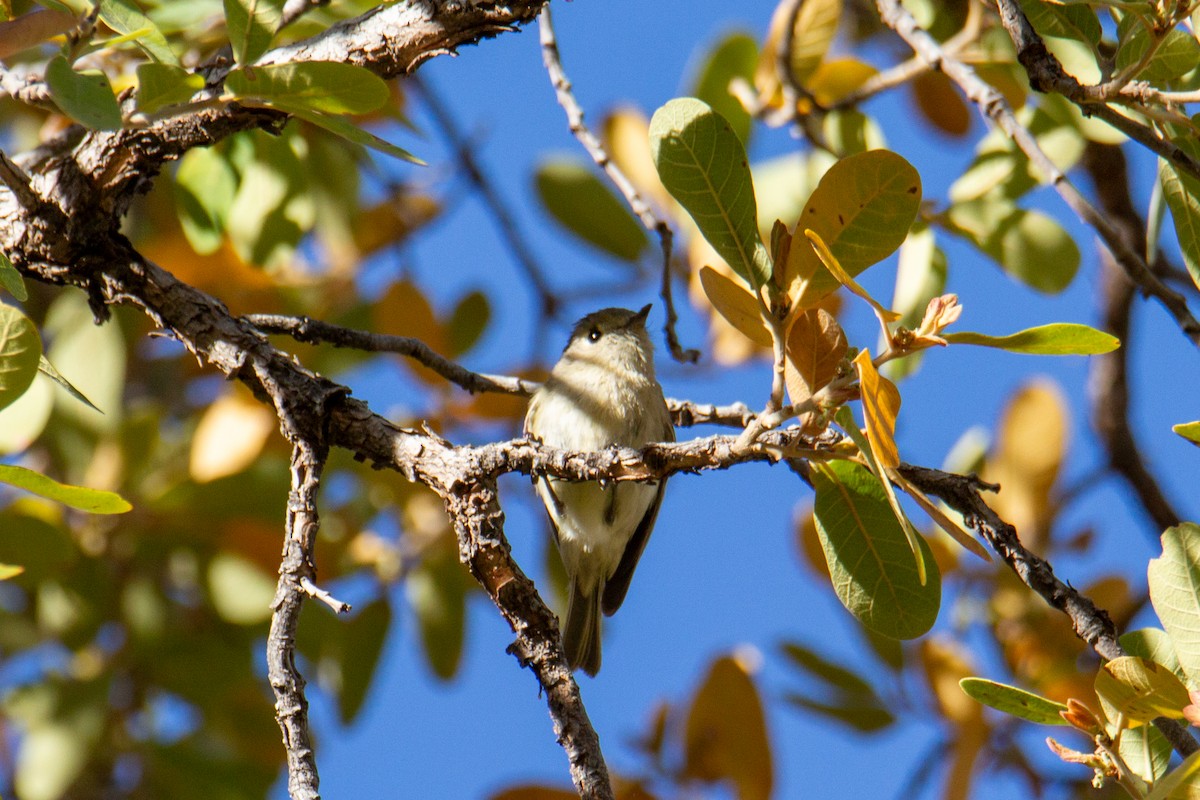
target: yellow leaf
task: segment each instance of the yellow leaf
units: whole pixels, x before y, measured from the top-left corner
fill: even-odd
[[[975,771],[975,763],[989,737],[987,721],[983,714],[983,706],[970,698],[960,689],[959,680],[972,675],[973,671],[963,652],[949,643],[931,639],[922,641],[920,654],[927,682],[937,701],[941,716],[955,725],[949,771],[945,778],[945,788],[940,797],[944,800],[967,800],[971,795],[971,777]]]
[[[661,182],[652,157],[649,141],[649,121],[641,111],[635,107],[624,106],[615,109],[605,117],[602,123],[602,139],[611,158],[635,187],[641,196],[662,210],[677,216],[678,206]]]
[[[879,303],[845,271],[827,245],[818,234],[809,229],[805,229],[804,233],[821,262],[840,283],[870,304],[882,323],[894,322],[900,319],[902,315],[885,307]]]
[[[742,800],[768,800],[771,794],[773,779],[772,759],[760,697],[748,672],[735,658],[726,656],[715,660],[694,698],[687,719],[685,735],[685,775],[704,781],[729,780],[736,788],[735,796]]]
[[[861,397],[868,439],[877,460],[884,469],[899,467],[900,459],[894,437],[896,421],[901,403],[899,391],[891,381],[879,374],[872,361],[868,351],[862,349],[853,361],[859,376]]]
[[[785,378],[790,399],[793,404],[801,403],[830,382],[835,376],[848,347],[845,333],[834,317],[827,311],[818,308],[807,310],[794,321],[788,336],[785,367]]]
[[[807,81],[806,88],[817,102],[823,106],[833,105],[861,87],[865,82],[879,72],[875,67],[852,58],[824,60]]]
[[[731,325],[757,344],[767,347],[772,346],[772,337],[770,331],[762,318],[759,302],[750,291],[712,268],[706,266],[700,269],[700,281],[706,296],[712,305]]]
[[[237,391],[216,401],[204,413],[193,436],[189,462],[189,471],[194,482],[204,483],[241,472],[258,458],[272,431],[277,429],[276,417],[263,405],[241,391]]]
[[[794,20],[793,37],[789,63],[792,79],[803,85],[819,67],[837,32],[837,24],[842,12],[842,0],[804,0]],[[794,6],[788,2],[781,2],[774,12],[755,72],[754,83],[760,97],[774,106],[779,88],[778,65],[779,51],[786,28],[791,19]]]

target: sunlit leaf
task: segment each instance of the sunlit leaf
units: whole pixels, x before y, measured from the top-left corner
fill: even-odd
[[[211,602],[218,615],[226,621],[236,625],[257,625],[269,619],[272,613],[271,605],[276,591],[276,581],[258,566],[242,556],[227,552],[219,552],[213,557],[208,569],[208,587]]]
[[[101,130],[116,130],[122,127],[122,119],[120,109],[108,78],[101,73],[83,73],[75,71],[63,56],[56,56],[47,63],[45,77],[51,96],[63,113],[86,127]]]
[[[278,429],[278,423],[273,413],[265,406],[242,392],[234,392],[219,399],[206,409],[192,436],[189,464],[189,471],[193,480],[204,483],[241,472],[258,458],[271,433]]]
[[[46,356],[60,373],[71,376],[73,387],[92,402],[82,405],[66,388],[56,387],[56,410],[93,430],[112,431],[119,425],[123,414],[122,402],[126,373],[126,345],[115,317],[97,327],[85,297],[78,293],[62,294],[52,305],[47,314],[44,329],[51,343]]]
[[[852,277],[894,252],[906,238],[921,201],[921,182],[916,170],[901,156],[886,150],[875,150],[842,159],[827,171],[806,205],[797,227],[800,231],[811,230],[822,240],[847,274]],[[822,264],[807,238],[795,235],[789,255],[786,291],[799,307],[809,308],[838,287],[839,282]]]
[[[895,385],[878,373],[867,350],[861,350],[853,361],[859,377],[862,404],[868,437],[874,454],[880,465],[885,468],[899,467],[900,459],[895,439],[895,426],[902,399]]]
[[[168,43],[162,31],[130,0],[99,0],[99,8],[100,18],[110,27],[117,32],[134,38],[139,46],[156,62],[172,65],[179,65],[179,59]]]
[[[13,784],[17,796],[25,800],[52,800],[64,796],[88,763],[90,747],[88,731],[68,722],[47,722],[35,726],[24,732],[22,744],[17,754]]]
[[[1173,749],[1166,737],[1153,725],[1123,729],[1118,747],[1118,754],[1132,772],[1149,783],[1155,783],[1167,773]]]
[[[1174,672],[1182,679],[1183,673],[1174,646],[1170,637],[1164,630],[1156,628],[1143,628],[1122,633],[1118,641],[1128,654],[1161,664]]]
[[[252,63],[265,53],[279,26],[285,0],[224,0],[224,9],[229,37],[237,64],[244,66]]]
[[[1002,712],[1034,723],[1046,725],[1068,725],[1058,712],[1067,710],[1067,706],[1013,686],[981,678],[970,677],[961,680],[960,685],[963,691],[974,700]]]
[[[131,510],[132,506],[120,496],[112,492],[59,483],[45,475],[20,466],[0,464],[0,481],[73,508],[95,514],[120,514]]]
[[[1176,719],[1183,718],[1182,708],[1190,704],[1187,688],[1171,670],[1166,667],[1135,656],[1123,656],[1109,661],[1102,665],[1095,679],[1095,692],[1129,720],[1144,723],[1161,716]]]
[[[684,737],[685,764],[684,772],[687,776],[704,781],[730,781],[741,800],[769,800],[773,784],[772,757],[761,700],[749,673],[735,658],[726,656],[716,659],[693,699],[688,713]]]
[[[771,347],[773,339],[769,329],[763,319],[759,302],[748,289],[723,275],[710,267],[702,267],[699,274],[702,287],[711,304],[724,319],[754,342],[765,347]]]
[[[616,197],[608,185],[601,180],[590,167],[573,158],[553,158],[539,163],[535,173],[535,184],[539,199],[554,219],[576,235],[606,252],[626,261],[636,262],[648,243],[645,229],[632,215],[626,203]]]
[[[318,126],[352,143],[367,147],[395,158],[419,165],[425,165],[424,161],[410,152],[379,137],[341,117],[317,112],[289,102],[283,99],[270,100],[270,106]]]
[[[224,212],[224,228],[237,254],[244,261],[274,272],[290,262],[304,235],[315,223],[315,205],[309,182],[319,179],[307,169],[301,157],[306,148],[294,130],[289,130],[279,137],[255,136],[254,141],[254,157],[241,164],[241,175],[234,201]]]
[[[913,639],[928,631],[936,619],[941,597],[940,574],[927,543],[919,537],[920,557],[927,566],[927,576],[923,583],[908,537],[896,518],[877,478],[862,466],[846,461],[834,461],[814,468],[812,474],[816,495],[814,514],[835,591],[845,607],[869,629],[892,638]]]
[[[22,452],[38,439],[49,421],[54,403],[53,384],[44,376],[35,379],[26,391],[12,403],[0,410],[0,455]]]
[[[8,580],[23,573],[25,569],[23,566],[18,565],[6,564],[0,563],[0,581]]]
[[[1200,446],[1200,421],[1176,424],[1172,427],[1172,431],[1196,445]]]
[[[1200,180],[1177,169],[1166,161],[1161,161],[1160,166],[1160,177],[1163,194],[1170,211],[1183,259],[1194,283],[1200,287]]]
[[[1004,336],[993,336],[972,332],[944,332],[942,336],[948,343],[975,345],[1006,350],[1010,352],[1039,355],[1093,355],[1111,352],[1120,346],[1120,340],[1110,334],[1081,324],[1071,323],[1053,323],[1028,329]]]
[[[1101,24],[1094,10],[1084,5],[1069,3],[1060,4],[1030,0],[1020,0],[1020,6],[1037,32],[1042,36],[1071,39],[1085,43],[1094,48],[1100,41],[1102,34]]]
[[[137,69],[138,89],[136,98],[138,109],[145,113],[152,113],[166,106],[187,102],[191,97],[204,88],[205,82],[203,75],[191,73],[176,65],[152,62],[147,62],[139,65]]]
[[[1137,15],[1130,14],[1124,17],[1118,27],[1119,45],[1115,57],[1115,65],[1118,70],[1126,70],[1136,66],[1141,67],[1133,74],[1139,79],[1160,85],[1180,77],[1193,70],[1200,61],[1200,44],[1190,32],[1179,28],[1153,33]],[[1153,53],[1146,57],[1153,46]]]
[[[1200,782],[1200,752],[1193,752],[1184,759],[1182,763],[1156,783],[1146,796],[1146,800],[1192,800],[1195,796],[1195,791]]]
[[[337,62],[311,61],[251,67],[235,70],[226,77],[225,88],[238,98],[252,98],[274,105],[278,103],[312,112],[334,114],[363,114],[376,110],[389,100],[390,93],[385,81],[368,70],[353,64]]]
[[[12,263],[6,254],[0,251],[0,285],[18,300],[23,302],[29,298],[22,276]]]
[[[1153,606],[1164,628],[1172,639],[1179,662],[1191,685],[1200,684],[1200,628],[1194,622],[1200,618],[1200,526],[1192,523],[1185,523],[1168,529],[1161,536],[1163,551],[1161,556],[1150,560],[1148,571],[1149,592]]]
[[[758,45],[752,36],[741,32],[733,32],[717,42],[710,52],[694,83],[691,95],[707,104],[727,121],[743,143],[748,143],[751,131],[751,117],[739,100],[729,92],[730,83],[735,79],[740,78],[748,83],[752,81],[758,56]]]
[[[651,149],[662,183],[690,214],[704,236],[727,263],[753,286],[763,286],[770,278],[770,258],[759,236],[755,196],[744,148],[729,124],[704,103],[691,97],[671,100],[655,112],[650,125]]]
[[[825,107],[833,106],[853,92],[857,90],[879,71],[876,67],[854,58],[835,58],[823,60],[809,78],[805,87],[816,102]]]
[[[803,86],[818,68],[836,35],[838,22],[842,14],[842,0],[805,0],[798,9],[791,3],[779,3],[776,7],[755,73],[754,83],[759,95],[774,105],[778,102],[775,98],[779,90],[778,60],[787,27],[792,24],[792,39],[788,65],[792,80]]]
[[[832,380],[836,376],[843,357],[847,353],[848,343],[844,331],[833,316],[823,309],[818,308],[807,310],[796,318],[788,335],[785,368],[785,376],[789,397],[793,404],[801,403]]]
[[[10,405],[28,389],[37,373],[42,350],[41,339],[33,322],[16,308],[0,303],[0,409]]]

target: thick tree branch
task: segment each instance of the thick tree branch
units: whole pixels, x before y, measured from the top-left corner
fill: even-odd
[[[572,85],[562,64],[548,4],[539,15],[540,40],[544,64],[559,102],[566,113],[570,130],[599,168],[600,167],[620,192],[635,215],[647,230],[658,237],[663,257],[660,295],[664,301],[666,316],[664,331],[672,358],[683,363],[695,363],[700,357],[699,350],[684,349],[679,341],[675,328],[678,318],[673,299],[672,280],[673,233],[665,219],[656,214],[622,170],[612,159],[603,145],[586,124],[583,111],[574,95]]]
[[[1049,182],[1067,205],[1088,225],[1095,229],[1117,262],[1144,293],[1157,299],[1173,317],[1181,330],[1196,347],[1200,349],[1200,322],[1191,313],[1183,296],[1170,289],[1156,277],[1142,258],[1127,245],[1117,230],[1104,215],[1082,196],[1066,176],[1046,155],[1033,135],[1018,122],[1007,102],[999,92],[977,76],[971,67],[947,54],[931,36],[919,27],[910,13],[901,6],[898,0],[875,0],[883,21],[906,41],[912,49],[934,68],[942,71],[961,88],[968,98],[1012,139]]]

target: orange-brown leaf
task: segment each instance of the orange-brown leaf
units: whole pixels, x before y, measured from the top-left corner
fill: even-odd
[[[700,271],[700,281],[706,295],[713,307],[735,328],[757,344],[770,347],[772,343],[771,334],[761,316],[759,302],[749,290],[710,267],[703,267]]]
[[[845,333],[831,313],[819,308],[804,311],[795,321],[788,335],[785,368],[785,375],[788,392],[793,404],[802,402],[827,384],[836,376],[839,365],[848,348]]]
[[[773,781],[772,759],[760,697],[748,672],[735,658],[726,656],[715,660],[694,698],[687,719],[685,735],[685,775],[705,781],[730,781],[736,788],[735,795],[742,800],[766,800],[770,797]]]
[[[895,426],[901,403],[899,391],[891,381],[879,374],[872,361],[868,351],[863,350],[853,359],[859,377],[861,397],[865,420],[867,436],[877,461],[883,469],[899,467],[900,460],[895,439]]]

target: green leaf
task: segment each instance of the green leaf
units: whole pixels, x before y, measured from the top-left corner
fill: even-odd
[[[1168,529],[1161,536],[1163,551],[1161,556],[1150,561],[1148,569],[1148,581],[1151,600],[1160,621],[1172,640],[1180,665],[1192,686],[1200,685],[1200,625],[1196,625],[1200,617],[1200,526],[1192,523],[1185,523]]]
[[[201,255],[211,254],[219,249],[224,237],[225,220],[237,194],[238,178],[227,158],[218,150],[211,148],[193,148],[182,158],[176,171],[174,188],[176,210],[185,235],[194,250]]]
[[[228,33],[236,61],[239,65],[244,66],[252,63],[265,53],[279,27],[285,0],[224,0],[224,8]]]
[[[1171,744],[1157,728],[1151,725],[1124,729],[1118,747],[1118,753],[1130,770],[1147,782],[1153,784],[1168,772],[1170,758],[1173,751]]]
[[[239,99],[255,99],[286,111],[279,103],[313,112],[336,114],[364,114],[378,109],[388,101],[390,93],[385,81],[365,68],[346,63],[313,61],[240,68],[228,74],[225,84],[225,89]]]
[[[4,252],[0,250],[0,285],[18,300],[23,302],[29,298],[21,275]]]
[[[693,85],[692,96],[709,105],[714,111],[725,119],[743,144],[748,143],[752,129],[752,120],[742,103],[729,92],[730,83],[737,77],[752,85],[758,56],[758,46],[755,38],[744,32],[733,32],[721,39],[711,50]]]
[[[462,654],[464,636],[466,587],[461,566],[449,553],[425,561],[420,568],[410,574],[406,583],[408,599],[417,618],[426,656],[433,671],[441,679],[448,680],[456,673]]]
[[[137,69],[138,88],[136,99],[138,109],[145,113],[152,113],[164,107],[186,102],[206,85],[203,75],[191,73],[180,67],[170,64],[148,62],[139,65]]]
[[[1006,199],[989,196],[951,206],[944,219],[950,230],[966,237],[1001,266],[1009,274],[1033,288],[1046,293],[1057,293],[1066,288],[1074,278],[1081,260],[1079,249],[1074,240],[1059,223],[1041,212],[1020,209]]]
[[[122,127],[121,112],[111,86],[107,77],[101,73],[77,73],[62,55],[51,58],[46,67],[45,76],[51,96],[64,114],[88,128],[103,130],[116,130]]]
[[[1192,791],[1197,786],[1197,778],[1200,774],[1200,752],[1194,752],[1183,760],[1181,764],[1157,782],[1146,796],[1146,800],[1186,800],[1195,796]]]
[[[797,233],[810,228],[825,243],[845,272],[852,278],[893,253],[904,242],[921,203],[921,182],[919,174],[902,156],[887,150],[873,150],[844,158],[827,171],[806,204],[797,226]],[[795,235],[789,252],[784,287],[798,308],[809,308],[839,287],[839,281],[825,268],[805,237]]]
[[[486,328],[491,316],[490,304],[487,295],[480,291],[472,291],[459,300],[453,311],[447,327],[450,341],[451,354],[455,356],[461,355],[475,345]]]
[[[539,198],[547,212],[568,230],[604,251],[626,261],[635,262],[646,248],[648,241],[644,228],[632,215],[625,203],[614,195],[607,185],[598,178],[592,169],[572,158],[554,158],[539,163],[535,176],[535,184]]]
[[[868,628],[877,633],[897,639],[915,638],[929,631],[937,617],[941,596],[940,573],[924,537],[916,537],[928,573],[923,584],[909,539],[896,518],[879,482],[869,470],[855,463],[838,460],[821,465],[815,464],[812,473],[816,496],[813,513],[835,591],[843,604]]]
[[[1187,269],[1194,283],[1200,288],[1200,181],[1190,175],[1181,172],[1165,161],[1160,161],[1160,176],[1163,193],[1171,214],[1175,230]]]
[[[101,19],[110,27],[119,33],[134,38],[142,49],[154,60],[161,63],[178,66],[179,62],[178,57],[169,45],[162,31],[130,0],[99,0],[99,11]]]
[[[270,106],[316,125],[352,143],[371,148],[390,156],[422,166],[427,165],[424,161],[410,152],[374,135],[343,118],[311,111],[296,105],[280,101],[271,101]]]
[[[214,556],[208,567],[208,584],[210,600],[217,613],[224,621],[237,625],[253,626],[263,623],[271,617],[271,607],[276,591],[276,580],[259,566],[245,557],[229,551],[221,551]]]
[[[795,642],[788,642],[783,645],[785,655],[806,674],[821,682],[828,696],[820,699],[804,694],[789,692],[786,696],[787,701],[802,708],[831,718],[861,731],[874,731],[889,726],[895,719],[868,681],[847,668],[826,659],[816,652]]]
[[[48,359],[62,373],[71,376],[74,385],[105,413],[100,413],[91,407],[66,399],[70,392],[58,387],[56,410],[94,431],[115,431],[124,416],[122,402],[125,384],[126,345],[116,317],[97,327],[85,297],[80,292],[61,295],[49,309],[44,327],[51,344],[46,354]]]
[[[116,493],[60,483],[40,473],[23,467],[12,465],[0,465],[0,481],[79,510],[97,514],[119,514],[131,510],[132,506]]]
[[[1190,32],[1177,28],[1167,31],[1146,64],[1134,74],[1137,79],[1148,81],[1162,88],[1164,84],[1182,76],[1194,69],[1200,60],[1200,46]],[[1115,57],[1116,69],[1123,71],[1140,63],[1152,45],[1152,35],[1145,24],[1132,14],[1124,17],[1118,29],[1120,42]]]
[[[1200,421],[1177,424],[1171,427],[1174,432],[1196,445],[1200,446]]]
[[[392,621],[391,608],[385,597],[361,608],[348,622],[340,623],[344,627],[341,659],[342,677],[338,701],[339,715],[343,726],[352,723],[362,708],[375,674]]]
[[[39,376],[22,395],[0,412],[0,455],[19,453],[27,449],[41,434],[49,421],[54,403],[53,385],[49,380]]]
[[[649,131],[653,159],[663,184],[688,212],[705,238],[728,264],[755,288],[770,280],[772,262],[759,234],[753,184],[744,148],[729,123],[706,104],[693,98],[673,99],[657,110],[652,118]]]
[[[1042,36],[1049,37],[1067,38],[1087,44],[1093,49],[1099,44],[1102,34],[1101,23],[1095,12],[1091,8],[1081,5],[1058,5],[1040,0],[1020,0],[1020,6],[1037,32]]]
[[[1095,678],[1095,689],[1098,695],[1129,720],[1144,723],[1161,716],[1176,719],[1184,717],[1182,709],[1191,703],[1187,688],[1169,668],[1136,656],[1123,656],[1109,661],[1102,665]]]
[[[949,343],[983,346],[1019,353],[1039,355],[1091,355],[1107,353],[1116,350],[1120,345],[1120,340],[1105,332],[1077,323],[1053,323],[1024,330],[1005,336],[993,336],[972,332],[959,332],[943,333],[942,337]]]
[[[256,135],[253,140],[255,157],[240,164],[241,172],[237,193],[225,216],[225,229],[235,250],[244,261],[261,266],[269,271],[277,268],[291,260],[304,234],[311,229],[315,221],[315,205],[310,185],[316,179],[300,158],[306,149],[295,128],[288,128],[278,137]]]
[[[980,703],[1002,712],[1034,723],[1048,725],[1068,725],[1058,712],[1067,710],[1067,706],[1016,687],[981,678],[969,677],[960,680],[959,685],[968,696]]]
[[[884,729],[895,723],[895,716],[885,707],[868,703],[859,703],[852,699],[846,699],[835,703],[820,701],[796,692],[787,692],[784,697],[787,702],[807,711],[827,717],[864,733],[873,733]]]
[[[0,303],[0,409],[10,405],[28,389],[37,373],[42,348],[40,336],[34,323],[16,308]]]
[[[1165,631],[1155,628],[1144,628],[1126,632],[1119,637],[1119,643],[1129,655],[1138,656],[1165,666],[1181,678],[1185,677],[1170,637]]]
[[[67,391],[73,397],[99,413],[104,413],[94,404],[62,375],[57,370],[44,355],[40,357],[38,370]]]

